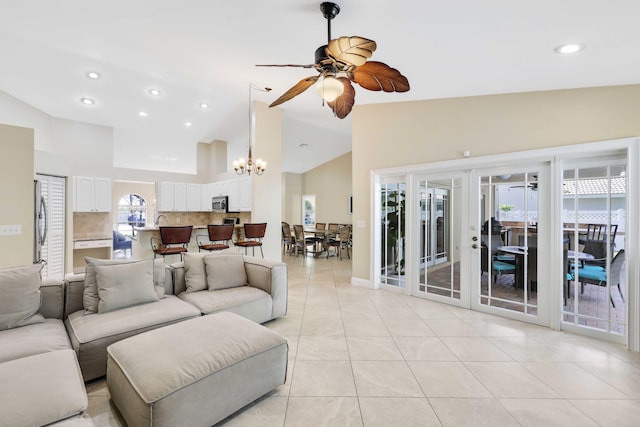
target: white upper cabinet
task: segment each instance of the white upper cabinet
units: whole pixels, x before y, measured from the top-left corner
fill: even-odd
[[[174,196],[175,192],[174,189],[175,187],[173,182],[165,182],[156,182],[156,208],[158,212],[174,211]]]
[[[251,201],[252,199],[252,183],[250,175],[228,181],[229,185],[229,211],[234,212],[242,212],[251,211],[252,205]]]
[[[111,212],[111,180],[108,178],[84,177],[76,176],[74,179],[74,211],[79,212]]]
[[[187,211],[202,211],[201,204],[201,184],[196,184],[191,183],[187,184],[186,193],[186,197]]]
[[[156,200],[158,212],[171,212],[204,211],[212,209],[209,202],[209,206],[201,204],[201,185],[196,183],[183,183],[163,181],[156,183]]]
[[[173,211],[182,212],[187,211],[187,183],[174,183],[174,202]]]

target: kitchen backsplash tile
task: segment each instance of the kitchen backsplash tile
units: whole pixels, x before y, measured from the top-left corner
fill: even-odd
[[[112,239],[112,234],[111,213],[101,213],[73,212],[73,233],[74,239]]]

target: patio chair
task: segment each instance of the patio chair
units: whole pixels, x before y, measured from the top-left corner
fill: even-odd
[[[614,257],[611,263],[609,271],[610,277],[607,276],[606,266],[590,265],[586,264],[578,268],[573,270],[573,280],[578,280],[581,284],[581,293],[584,293],[584,284],[592,284],[600,286],[616,285],[624,303],[624,296],[621,287],[621,273],[625,258],[625,250],[620,250]],[[610,300],[613,307],[615,308],[615,304],[612,296],[610,293]]]

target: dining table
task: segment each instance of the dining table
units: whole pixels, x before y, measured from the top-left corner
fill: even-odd
[[[528,252],[528,246],[500,246],[496,248],[499,252],[515,255],[515,277],[514,279],[515,287],[519,289],[524,289],[525,271],[525,256]],[[566,252],[568,261],[575,260],[582,261],[593,260],[594,256],[588,253],[570,250]]]
[[[322,237],[322,239],[318,239],[318,241],[314,251],[314,257],[320,257],[323,253],[327,252],[327,259],[330,255],[328,248],[329,249],[328,239],[336,236],[339,232],[338,230],[320,229],[313,227],[304,227],[303,230],[306,235],[317,237]]]

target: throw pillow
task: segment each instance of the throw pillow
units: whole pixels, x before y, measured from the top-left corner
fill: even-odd
[[[83,304],[86,314],[97,313],[99,300],[97,286],[95,266],[128,264],[141,261],[139,260],[113,260],[85,257],[86,266],[85,271],[85,279],[83,293]],[[165,290],[164,285],[165,274],[164,267],[164,261],[161,259],[156,259],[154,264],[153,275],[154,284],[156,285],[156,292],[159,298],[164,298],[164,294]]]
[[[200,291],[207,289],[206,271],[205,268],[204,257],[208,254],[202,253],[188,253],[188,252],[183,255],[184,262],[185,276],[186,292],[188,293]]]
[[[44,322],[44,318],[39,314],[37,314],[41,303],[41,295],[40,291],[41,279],[40,272],[44,264],[34,264],[25,266],[0,269],[0,330],[4,330],[27,325]]]
[[[247,277],[244,265],[244,260],[242,255],[222,255],[218,256],[208,256],[204,258],[208,288],[210,291],[247,285]]]
[[[140,304],[158,301],[159,299],[155,291],[155,286],[153,280],[153,259],[143,261],[111,265],[99,265],[95,266],[98,295],[99,296],[98,313],[102,313],[118,309]]]

